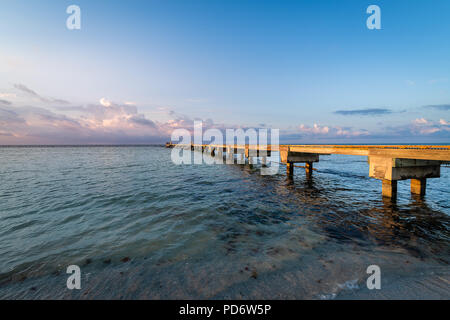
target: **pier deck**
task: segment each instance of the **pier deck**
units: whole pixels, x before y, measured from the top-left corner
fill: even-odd
[[[252,158],[258,157],[262,158],[262,163],[265,164],[272,151],[279,152],[282,163],[286,164],[286,172],[289,179],[293,178],[295,163],[303,163],[307,177],[311,180],[313,171],[313,162],[320,162],[320,156],[333,154],[367,156],[369,165],[369,177],[382,180],[382,195],[395,200],[397,196],[397,180],[411,180],[411,193],[423,197],[426,191],[426,179],[440,177],[441,164],[450,162],[450,145],[444,145],[317,145],[269,145],[265,146],[251,145],[233,145],[193,144],[187,145],[167,143],[166,147],[171,148],[175,147],[206,152],[212,155],[239,154],[244,163],[247,157],[249,164],[253,163]]]

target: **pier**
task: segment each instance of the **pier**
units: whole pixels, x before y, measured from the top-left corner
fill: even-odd
[[[234,155],[238,155],[238,165],[247,163],[251,165],[255,163],[255,158],[260,158],[263,165],[267,164],[267,157],[270,157],[272,152],[279,152],[280,162],[286,165],[286,172],[288,179],[293,179],[294,173],[294,167],[298,167],[298,163],[302,164],[307,178],[312,179],[314,169],[313,165],[320,161],[320,156],[333,154],[366,156],[369,164],[369,177],[381,180],[382,189],[382,196],[396,200],[397,196],[397,181],[402,180],[411,180],[411,194],[421,197],[425,196],[427,179],[440,177],[441,164],[450,163],[450,146],[418,145],[281,145],[277,146],[273,145],[262,146],[254,145],[225,145],[193,144],[187,145],[167,143],[166,148],[182,148],[194,151],[206,152],[213,156],[227,156],[227,163],[234,163]]]

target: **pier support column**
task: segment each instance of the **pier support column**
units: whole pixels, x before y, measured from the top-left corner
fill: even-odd
[[[305,165],[305,171],[307,179],[311,179],[312,178],[313,166],[313,162],[306,162]]]
[[[267,165],[267,158],[266,157],[262,157],[261,159],[261,163],[263,167],[266,167]]]
[[[238,164],[245,164],[246,160],[245,159],[245,153],[239,153],[238,158]]]
[[[287,175],[288,179],[293,179],[294,171],[294,165],[295,164],[287,162],[289,163],[286,163],[286,165]]]
[[[229,164],[234,164],[234,149],[232,147],[228,146],[226,148],[226,163]]]
[[[411,193],[417,195],[421,196],[425,195],[427,178],[436,178],[440,177],[440,161],[413,159],[406,159],[372,156],[374,157],[369,157],[370,169],[369,177],[370,177],[382,180],[382,192],[383,196],[395,199],[397,192],[397,181],[411,179]]]
[[[392,200],[396,200],[397,194],[397,181],[395,180],[389,180],[383,179],[382,182],[382,196],[385,197],[391,198]]]
[[[259,156],[259,150],[251,149],[247,146],[246,145],[245,152],[245,156],[248,160],[248,164],[250,165],[254,165],[255,163],[255,158]],[[257,164],[257,161],[256,162]]]
[[[220,148],[221,152],[221,154],[223,161],[225,161],[226,163],[227,159],[227,156],[228,148],[222,148],[224,147]]]
[[[411,193],[415,195],[417,195],[421,197],[425,196],[426,190],[426,178],[422,178],[420,179],[411,179]]]

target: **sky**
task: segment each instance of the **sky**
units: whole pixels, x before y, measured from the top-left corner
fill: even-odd
[[[194,121],[203,120],[205,128],[279,128],[282,143],[450,143],[450,0],[385,1],[289,0],[276,1],[252,0],[150,0],[145,1],[55,0],[41,1],[3,0],[0,4],[0,145],[27,144],[110,144],[161,143],[167,141],[175,128],[192,128]],[[67,7],[74,4],[81,8],[81,30],[70,30],[66,27]],[[368,5],[379,5],[381,12],[381,29],[369,30],[366,25]]]

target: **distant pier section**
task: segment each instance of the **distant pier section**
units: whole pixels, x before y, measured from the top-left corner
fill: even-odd
[[[277,146],[271,145],[264,146],[252,145],[200,145],[194,144],[186,145],[169,143],[165,146],[169,148],[181,148],[205,152],[213,156],[237,155],[241,163],[255,164],[259,157],[264,166],[272,151],[279,152],[281,163],[286,164],[286,171],[288,179],[293,179],[295,164],[302,162],[307,178],[312,179],[313,169],[313,164],[320,161],[320,156],[333,154],[367,156],[369,165],[369,177],[382,181],[382,196],[395,200],[397,196],[397,181],[402,180],[411,180],[411,193],[418,196],[423,197],[426,192],[426,180],[432,178],[439,178],[441,165],[450,163],[450,145],[439,146],[431,145],[281,145]]]

